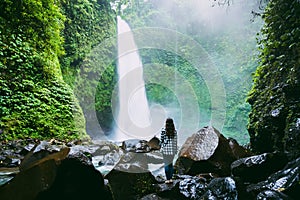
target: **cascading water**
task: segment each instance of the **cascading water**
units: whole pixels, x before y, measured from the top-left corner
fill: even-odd
[[[151,127],[151,117],[145,90],[145,85],[143,77],[143,68],[134,39],[133,34],[129,26],[125,21],[118,17],[117,21],[118,25],[118,73],[119,79],[118,84],[119,104],[116,115],[117,118],[115,127],[110,139],[117,141],[136,138],[139,139],[147,139],[151,136],[153,136],[153,130]]]

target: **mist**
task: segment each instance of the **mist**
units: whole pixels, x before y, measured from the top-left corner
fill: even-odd
[[[214,1],[206,0],[146,0],[133,6],[136,8],[124,13],[124,16],[131,26],[133,30],[137,30],[145,28],[160,28],[163,30],[168,30],[175,35],[168,35],[174,40],[166,39],[170,42],[161,48],[166,51],[169,51],[191,63],[195,69],[199,68],[207,68],[190,73],[198,73],[198,83],[188,86],[192,89],[182,89],[172,90],[177,100],[161,105],[150,101],[150,106],[159,107],[163,111],[165,117],[174,117],[176,125],[181,131],[185,138],[206,125],[211,125],[216,126],[225,136],[234,138],[244,144],[250,141],[247,130],[248,113],[250,108],[246,102],[247,94],[250,90],[252,86],[252,74],[255,70],[257,66],[257,58],[258,50],[256,44],[256,37],[262,26],[262,20],[253,16],[252,11],[259,10],[258,2],[249,0],[244,1],[242,0],[232,1],[230,5],[220,5]],[[196,52],[192,53],[194,57],[205,56],[209,61],[205,61],[199,60],[198,63],[192,62],[189,53]],[[144,56],[143,64],[147,64],[147,70],[152,68],[157,63],[146,63],[147,52],[143,54]],[[189,38],[195,42],[191,45],[185,44],[183,39],[179,41],[178,37]],[[181,77],[183,81],[172,81],[179,85],[189,79],[189,75]],[[192,96],[193,98],[193,105],[181,96]],[[160,66],[161,71],[167,71],[168,66]],[[144,76],[155,76],[151,70]],[[161,72],[155,81],[160,84]],[[215,87],[213,83],[218,81],[223,83]],[[132,17],[132,12],[137,12],[137,18]],[[162,36],[156,35],[161,38],[161,45],[165,42]],[[214,118],[213,112],[221,113]],[[174,67],[175,71],[180,70],[180,66]],[[200,112],[200,117],[194,114],[193,112]],[[162,83],[166,85],[171,85],[174,83]],[[199,102],[199,105],[194,104],[195,100]],[[143,48],[143,45],[138,44],[139,48]],[[212,104],[217,101],[217,107]],[[201,87],[202,92],[196,91]],[[185,117],[181,114],[186,111]],[[140,40],[136,37],[137,44]],[[153,32],[153,40],[156,34]],[[189,105],[184,108],[181,105]],[[150,62],[155,62],[153,58]],[[209,72],[209,76],[204,74]],[[212,74],[209,70],[213,70]],[[210,98],[210,102],[206,101]],[[125,7],[130,8],[130,5]]]

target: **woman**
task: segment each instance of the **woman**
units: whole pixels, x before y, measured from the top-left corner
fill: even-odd
[[[174,125],[173,120],[172,118],[168,118],[166,119],[165,128],[162,130],[161,135],[161,151],[162,151],[165,168],[165,172],[167,180],[166,179],[166,183],[172,183],[172,177],[174,172],[173,165],[173,159],[177,152],[177,132]]]

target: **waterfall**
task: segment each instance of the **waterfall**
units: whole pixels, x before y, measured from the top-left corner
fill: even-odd
[[[145,90],[145,85],[143,77],[143,66],[134,39],[133,34],[128,24],[118,16],[117,22],[118,30],[118,86],[119,104],[116,115],[116,123],[111,139],[117,141],[122,141],[128,139],[146,139],[153,135],[151,127],[151,117]]]

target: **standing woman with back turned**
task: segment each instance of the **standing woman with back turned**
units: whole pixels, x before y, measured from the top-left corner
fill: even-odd
[[[161,135],[161,150],[163,155],[163,159],[165,168],[166,179],[167,177],[166,183],[172,183],[172,177],[174,172],[173,165],[173,160],[177,152],[177,132],[174,125],[173,120],[172,118],[167,118],[166,121],[165,128],[162,130]]]

